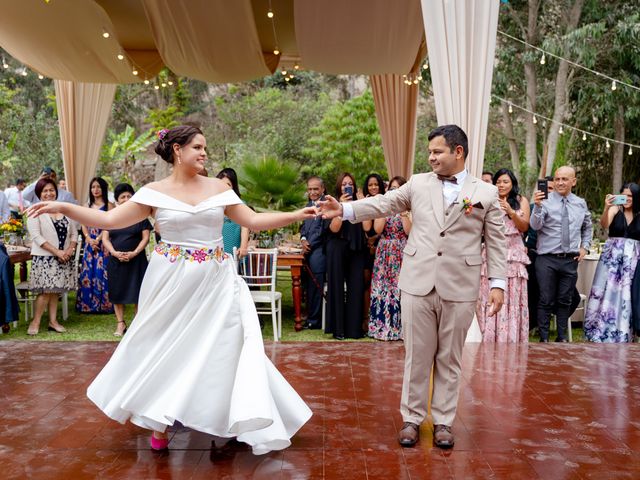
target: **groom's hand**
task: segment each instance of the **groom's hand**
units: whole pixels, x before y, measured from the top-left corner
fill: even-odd
[[[492,316],[498,313],[502,307],[504,302],[504,291],[499,288],[494,288],[490,290],[488,301],[489,311],[487,316]]]
[[[327,194],[324,201],[318,202],[318,208],[323,219],[331,219],[343,215],[343,209],[341,204],[333,197]]]

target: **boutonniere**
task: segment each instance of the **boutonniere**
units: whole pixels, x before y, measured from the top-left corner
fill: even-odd
[[[462,201],[462,206],[461,211],[462,211],[466,214],[464,215],[469,215],[472,211],[474,207],[471,201],[468,197],[464,197]]]

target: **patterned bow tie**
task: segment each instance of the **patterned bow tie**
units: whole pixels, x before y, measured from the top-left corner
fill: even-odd
[[[455,176],[446,176],[438,174],[437,173],[437,178],[441,181],[446,182],[450,182],[454,184],[458,184],[457,179]]]

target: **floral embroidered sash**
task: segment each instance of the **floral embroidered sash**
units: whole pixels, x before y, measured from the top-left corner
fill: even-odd
[[[214,260],[221,262],[230,257],[224,251],[222,247],[219,246],[214,249],[198,248],[188,248],[177,245],[167,244],[169,243],[161,242],[156,245],[154,250],[155,252],[168,258],[172,263],[181,258],[185,260],[185,261],[202,263],[207,261]]]

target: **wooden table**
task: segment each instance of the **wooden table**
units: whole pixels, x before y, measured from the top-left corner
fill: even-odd
[[[11,264],[20,264],[20,274],[19,272],[21,282],[27,281],[27,261],[31,260],[31,255],[30,250],[22,250],[18,251],[8,251]]]
[[[279,253],[277,257],[277,267],[290,267],[292,282],[292,294],[294,307],[295,331],[302,331],[301,306],[301,274],[304,263],[304,258],[303,254],[281,254]]]

